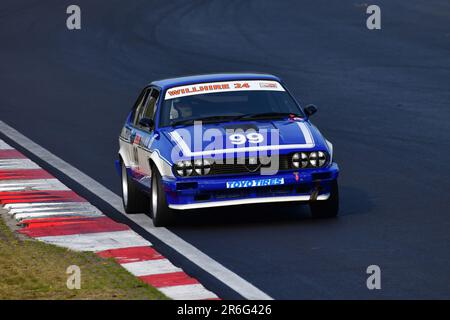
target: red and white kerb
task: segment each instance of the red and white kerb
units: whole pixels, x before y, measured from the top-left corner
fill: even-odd
[[[19,232],[37,240],[78,251],[92,251],[102,257],[114,258],[128,271],[145,282],[157,288],[172,299],[218,299],[217,295],[207,289],[197,280],[188,275],[155,250],[150,242],[135,232],[127,225],[117,222],[106,216],[98,209],[17,150],[0,140],[0,207],[4,208],[5,213],[16,219],[23,227]]]

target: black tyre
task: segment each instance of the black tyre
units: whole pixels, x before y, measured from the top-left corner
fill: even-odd
[[[339,193],[337,180],[333,180],[331,189],[330,196],[327,200],[322,200],[314,201],[310,202],[310,209],[312,217],[321,219],[324,218],[332,218],[337,216],[339,209]]]
[[[148,206],[148,199],[136,186],[128,175],[125,165],[121,161],[121,170],[122,190],[122,194],[123,206],[126,213],[133,213],[144,212]]]
[[[162,185],[161,176],[159,172],[156,168],[152,166],[152,177],[151,181],[152,185],[151,187],[150,206],[150,211],[153,222],[156,227],[170,226],[174,222],[175,218],[175,214],[172,209],[168,207],[166,196]]]

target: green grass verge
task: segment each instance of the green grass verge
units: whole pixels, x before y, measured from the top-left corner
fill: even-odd
[[[4,220],[0,216],[0,299],[168,299],[161,292],[139,280],[111,259],[104,259],[91,252],[77,252],[25,238],[16,234],[6,225]],[[78,265],[81,270],[81,289],[69,290],[66,284],[68,276],[65,270],[71,265]]]

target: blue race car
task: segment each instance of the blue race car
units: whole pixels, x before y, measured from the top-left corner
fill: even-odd
[[[174,219],[175,212],[191,209],[261,203],[290,202],[309,203],[312,216],[320,218],[333,217],[338,213],[339,201],[337,180],[339,171],[338,165],[333,161],[333,146],[308,119],[318,110],[311,104],[302,109],[278,77],[267,74],[234,73],[199,75],[154,81],[142,90],[127,118],[119,138],[120,150],[116,165],[122,177],[123,205],[127,213],[142,212],[149,207],[155,226],[169,225]]]

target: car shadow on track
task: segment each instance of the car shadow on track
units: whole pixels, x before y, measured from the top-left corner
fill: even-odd
[[[291,204],[282,203],[284,204],[269,204],[247,205],[231,206],[193,210],[185,213],[177,213],[177,226],[215,226],[219,225],[223,226],[227,225],[266,224],[294,222],[310,220],[309,209],[307,205]]]

